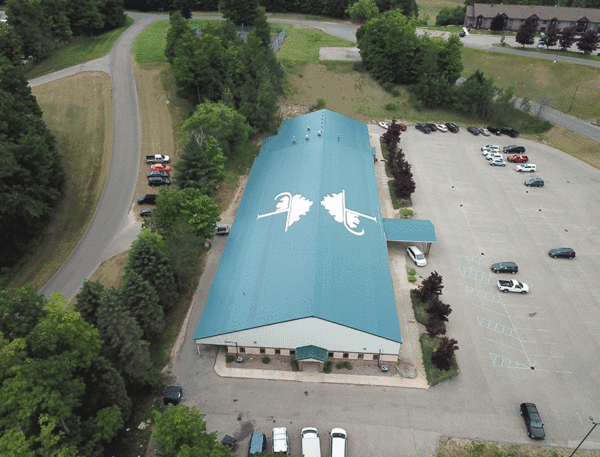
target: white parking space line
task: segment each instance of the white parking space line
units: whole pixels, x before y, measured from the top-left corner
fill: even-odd
[[[503,304],[501,296],[497,294],[492,294],[488,292],[479,290],[470,286],[466,285],[465,288],[468,293],[475,295],[480,298],[491,301],[495,303]]]
[[[484,327],[492,331],[497,332],[510,337],[519,339],[515,330],[515,329],[479,316],[477,316],[477,320],[480,326]]]
[[[491,309],[476,304],[472,304],[472,306],[474,306],[489,312],[505,317],[508,317],[508,315],[502,312],[495,311]]]
[[[458,266],[461,276],[471,280],[479,281],[485,284],[492,284],[491,276],[488,272],[484,272],[480,270],[475,269],[469,266],[464,266],[460,265]]]

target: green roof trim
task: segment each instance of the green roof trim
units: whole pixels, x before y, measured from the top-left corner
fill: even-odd
[[[324,362],[327,361],[328,355],[328,350],[312,345],[308,345],[310,346],[305,346],[296,348],[295,352],[296,356],[296,360],[301,361],[312,359]]]
[[[432,222],[428,220],[404,219],[387,219],[383,218],[383,227],[385,235],[387,241],[416,242],[435,243],[436,239],[435,228]]]

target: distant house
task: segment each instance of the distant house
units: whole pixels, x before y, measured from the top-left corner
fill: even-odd
[[[587,30],[600,29],[600,9],[530,5],[507,5],[495,4],[479,4],[467,5],[464,25],[469,28],[476,29],[490,30],[493,20],[498,17],[503,18],[502,30],[517,31],[529,18],[536,22],[538,32],[543,32],[552,24],[556,24],[559,30],[571,26],[575,26],[579,34]]]

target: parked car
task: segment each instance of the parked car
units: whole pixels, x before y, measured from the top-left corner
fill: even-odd
[[[408,246],[407,249],[407,253],[408,255],[413,261],[417,266],[425,266],[426,264],[426,260],[424,254],[419,250],[417,246]]]
[[[431,131],[427,124],[421,123],[417,123],[416,125],[415,123],[415,128],[420,131],[426,134],[429,134]]]
[[[543,424],[537,408],[534,403],[520,403],[520,413],[524,420],[527,428],[527,434],[530,438],[535,439],[545,439],[545,435],[544,424]]]
[[[167,185],[165,186],[170,186],[171,182],[169,178],[165,177],[157,176],[151,176],[153,177],[148,177],[148,183],[151,187],[160,186]]]
[[[496,152],[488,152],[485,156],[488,161],[491,160],[496,159],[503,160],[503,156],[500,153]]]
[[[572,248],[564,247],[563,248],[559,248],[551,249],[549,252],[549,256],[553,258],[565,258],[572,259],[576,257],[576,253],[575,252]]]
[[[500,146],[496,144],[488,144],[481,147],[482,152],[483,151],[487,149],[488,150],[495,150],[499,152],[500,152]]]
[[[159,154],[155,154],[153,155],[146,156],[146,163],[150,164],[159,163],[169,163],[171,158],[167,155]]]
[[[143,217],[148,217],[152,215],[152,213],[153,209],[149,208],[145,208],[140,211],[140,216]]]
[[[226,235],[230,233],[230,229],[229,225],[223,224],[217,224],[215,228],[215,235]]]
[[[345,430],[341,428],[333,428],[330,433],[330,457],[345,457],[347,448],[347,434]]]
[[[469,127],[467,127],[467,131],[472,134],[476,136],[480,134],[479,129],[475,127],[471,126]]]
[[[171,171],[171,167],[169,164],[159,163],[155,163],[157,164],[152,164],[150,168],[153,171],[164,171],[168,172]]]
[[[525,163],[524,164],[520,164],[515,167],[515,170],[518,172],[535,172],[536,170],[536,166],[535,164]]]
[[[321,457],[320,446],[320,440],[317,428],[311,427],[306,427],[301,430],[301,441],[302,455],[305,457]]]
[[[383,128],[387,130],[389,128],[389,124],[385,122],[381,121],[377,123],[379,124],[378,125]]]
[[[459,128],[456,124],[452,123],[447,123],[445,124],[449,131],[453,133],[457,133],[459,132]]]
[[[522,154],[526,151],[525,147],[521,146],[514,145],[504,146],[503,151],[504,153],[513,154]]]
[[[507,273],[516,274],[518,271],[518,267],[516,263],[512,262],[499,262],[491,265],[491,268],[492,272],[497,273]]]
[[[273,453],[281,453],[289,455],[289,443],[288,432],[286,427],[274,427],[272,433],[272,439]]]
[[[256,454],[261,453],[266,451],[267,444],[266,435],[261,432],[253,432],[251,435],[248,453],[248,457]]]
[[[480,128],[482,129],[478,129],[480,130],[480,134],[484,135],[485,136],[490,136],[490,132],[489,130],[485,128]]]
[[[519,136],[519,132],[515,130],[511,127],[503,127],[502,126],[501,131],[502,134],[510,136],[511,138],[515,138]]]
[[[146,194],[139,197],[138,196],[137,203],[140,204],[155,204],[156,202],[157,194]]]
[[[523,183],[528,187],[543,187],[544,185],[545,184],[543,179],[541,178],[532,178],[527,180]]]
[[[449,130],[445,124],[435,124],[436,127],[438,131],[445,132]]]
[[[495,157],[490,160],[489,161],[490,165],[493,166],[497,166],[504,167],[506,166],[506,162],[501,158],[500,158]]]
[[[529,160],[527,156],[519,155],[512,155],[507,157],[507,161],[515,163],[525,163],[529,161]]]
[[[487,126],[487,130],[488,130],[493,134],[499,136],[501,134],[500,129],[494,126]]]
[[[432,132],[438,131],[437,130],[436,124],[430,123],[425,124],[427,125]]]
[[[464,31],[460,31],[458,34],[461,38],[466,36],[466,33]]]
[[[149,171],[147,175],[148,178],[153,177],[164,177],[169,178],[169,172],[165,171]]]
[[[406,124],[401,123],[397,123],[397,124],[399,127],[400,131],[406,131],[407,129],[407,128]]]
[[[163,403],[166,405],[170,404],[177,405],[180,403],[182,396],[183,391],[181,386],[174,385],[172,386],[167,386],[163,394]]]
[[[504,293],[512,292],[516,293],[525,294],[529,292],[529,288],[528,285],[519,281],[514,279],[508,280],[498,280],[497,285],[498,289]]]

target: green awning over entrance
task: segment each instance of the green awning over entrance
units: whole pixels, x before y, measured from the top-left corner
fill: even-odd
[[[328,354],[327,350],[313,345],[308,345],[310,346],[299,347],[295,349],[296,360],[301,361],[311,360],[324,362],[327,360]]]
[[[404,219],[383,219],[383,227],[385,235],[387,241],[415,242],[430,243],[436,243],[436,238],[435,229],[433,223],[428,220]]]

